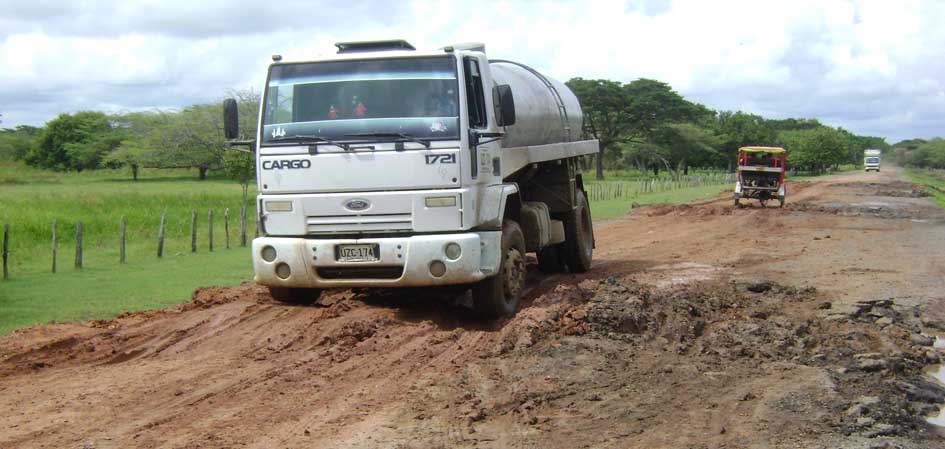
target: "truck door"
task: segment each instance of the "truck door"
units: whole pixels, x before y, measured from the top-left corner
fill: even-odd
[[[475,132],[486,133],[497,132],[492,109],[486,105],[492,105],[492,90],[484,87],[492,85],[491,77],[488,72],[488,63],[484,56],[465,56],[463,59],[464,81],[467,103],[467,116],[471,137]],[[501,183],[500,148],[500,143],[491,138],[480,138],[481,145],[473,140],[470,141],[470,175],[474,183],[490,185]]]

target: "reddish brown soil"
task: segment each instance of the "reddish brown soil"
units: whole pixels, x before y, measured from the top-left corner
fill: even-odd
[[[197,290],[191,302],[171,309],[129,314],[107,321],[50,325],[16,331],[0,341],[0,448],[254,447],[330,448],[559,448],[884,447],[943,447],[945,440],[921,419],[943,401],[943,391],[926,380],[921,369],[940,358],[920,333],[945,332],[945,215],[890,171],[852,174],[791,185],[786,208],[732,208],[728,196],[700,204],[641,208],[622,219],[598,225],[595,269],[584,275],[532,275],[526,303],[514,319],[489,324],[476,321],[453,296],[410,293],[331,291],[314,307],[278,305],[255,285]]]

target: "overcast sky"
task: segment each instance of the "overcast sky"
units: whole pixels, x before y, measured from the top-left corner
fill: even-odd
[[[178,107],[220,99],[228,88],[261,88],[271,53],[280,53],[289,58],[309,58],[333,52],[334,41],[404,38],[419,47],[438,48],[455,42],[484,41],[490,57],[519,60],[563,81],[575,76],[630,81],[644,76],[667,82],[686,97],[718,110],[742,110],[770,117],[810,117],[863,134],[885,136],[890,143],[904,138],[945,136],[945,1],[759,1],[713,1],[689,0],[518,2],[392,1],[363,2],[355,0],[315,1],[159,0],[80,1],[0,0],[0,128],[23,124],[38,125],[60,113],[87,110],[115,111]]]

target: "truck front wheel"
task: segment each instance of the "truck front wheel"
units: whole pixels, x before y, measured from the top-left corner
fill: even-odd
[[[525,285],[525,279],[527,271],[525,257],[525,239],[519,226],[515,221],[507,220],[503,223],[502,231],[500,263],[498,273],[481,281],[472,288],[472,295],[474,307],[479,314],[485,318],[496,318],[511,315],[515,313]]]
[[[314,303],[319,297],[321,293],[321,289],[309,288],[268,287],[271,296],[277,301],[289,304],[304,305],[308,305]]]
[[[582,273],[588,271],[591,266],[594,245],[593,230],[590,209],[585,194],[579,189],[576,193],[577,199],[576,207],[565,222],[565,249],[566,262],[572,273]]]

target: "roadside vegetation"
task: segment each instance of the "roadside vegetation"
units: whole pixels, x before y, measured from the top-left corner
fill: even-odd
[[[567,83],[580,99],[584,115],[585,133],[601,142],[601,150],[593,171],[597,179],[605,179],[607,170],[635,170],[657,176],[668,171],[674,176],[689,174],[693,168],[731,171],[739,146],[782,146],[788,150],[788,166],[797,171],[812,173],[822,173],[843,164],[861,165],[865,148],[889,149],[889,145],[880,137],[856,135],[847,130],[824,125],[816,119],[802,118],[772,119],[740,111],[717,111],[685,99],[665,83],[647,78],[625,83],[603,79],[594,80],[575,78]]]
[[[921,169],[913,169],[906,170],[906,177],[910,182],[924,186],[926,191],[931,194],[934,202],[945,210],[945,170]]]
[[[932,169],[945,169],[945,139],[939,138],[935,138],[930,140],[918,139],[905,140],[895,144],[892,153],[894,160],[900,165],[906,167]]]

